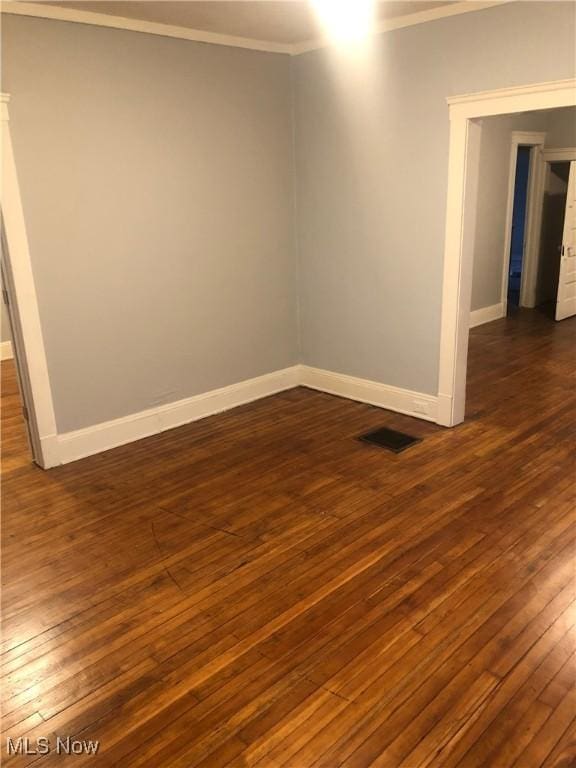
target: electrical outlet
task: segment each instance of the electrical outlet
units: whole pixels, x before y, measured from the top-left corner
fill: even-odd
[[[413,401],[413,413],[420,413],[424,415],[429,415],[429,404],[427,401],[415,398]]]

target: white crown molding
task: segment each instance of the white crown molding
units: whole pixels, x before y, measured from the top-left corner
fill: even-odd
[[[192,29],[184,27],[93,12],[55,6],[46,6],[39,3],[21,2],[17,0],[3,0],[1,8],[2,13],[70,22],[130,31],[211,44],[282,54],[291,54],[293,48],[289,45]]]
[[[517,0],[463,0],[452,5],[439,7],[424,11],[408,14],[378,23],[374,30],[374,34],[381,34],[403,28],[430,22],[449,17],[471,12],[484,10],[515,1]],[[292,45],[291,50],[292,55],[298,55],[331,46],[331,41],[327,39],[316,39]]]
[[[20,0],[2,0],[1,7],[2,13],[78,23],[137,32],[212,44],[295,56],[300,54],[331,46],[331,41],[324,39],[317,39],[295,44],[287,44],[215,33],[202,30],[99,13],[55,6],[49,6],[34,2],[20,2]],[[379,34],[448,17],[487,9],[517,0],[464,0],[454,4],[406,15],[381,22],[376,26],[374,34]]]

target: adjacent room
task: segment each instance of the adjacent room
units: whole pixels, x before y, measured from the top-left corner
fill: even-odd
[[[516,313],[520,309],[537,309],[558,320],[576,315],[576,273],[570,262],[570,231],[573,217],[572,207],[574,194],[568,195],[571,168],[576,167],[576,107],[489,117],[482,121],[478,167],[478,183],[474,240],[471,325],[476,326]]]
[[[10,2],[1,8],[2,228],[1,412],[2,764],[11,767],[65,765],[297,768],[558,768],[576,765],[576,438],[576,5],[572,2],[421,0],[151,0]]]

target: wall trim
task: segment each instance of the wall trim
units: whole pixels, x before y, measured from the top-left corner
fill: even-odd
[[[368,380],[302,365],[295,365],[291,367],[204,393],[172,403],[143,411],[78,430],[59,434],[56,440],[48,437],[43,443],[43,451],[50,456],[51,466],[68,463],[190,423],[286,390],[301,386],[377,406],[389,410],[433,422],[437,419],[437,397],[430,395],[399,388]]]
[[[40,3],[12,1],[2,3],[1,13],[20,15],[53,20],[70,22],[130,31],[211,44],[282,54],[291,54],[291,45],[222,34],[179,26],[141,20],[95,12],[55,6],[48,6]]]
[[[11,319],[12,343],[18,357],[18,365],[23,393],[29,415],[28,428],[33,458],[36,463],[45,468],[54,466],[52,453],[49,457],[43,449],[56,435],[56,422],[34,277],[32,267],[25,219],[11,137],[9,118],[10,94],[0,93],[0,118],[2,135],[1,194],[0,206],[4,225],[2,233],[3,261],[6,282],[4,287],[10,294],[9,312]]]
[[[538,162],[534,190],[534,203],[535,207],[534,216],[534,247],[533,260],[531,264],[532,290],[531,299],[533,303],[526,303],[527,306],[536,306],[542,299],[537,290],[537,275],[540,263],[541,254],[539,249],[545,193],[550,169],[550,163],[557,162],[570,162],[576,159],[576,148],[554,148],[548,149],[544,147],[535,158]]]
[[[13,359],[14,355],[13,356],[12,341],[5,341],[0,343],[0,360],[6,360]]]
[[[470,317],[474,224],[476,197],[474,191],[479,173],[479,133],[481,129],[478,119],[489,115],[508,114],[576,105],[576,79],[568,79],[450,97],[448,99],[450,124],[443,284],[442,297],[439,376],[438,391],[438,422],[446,426],[454,426],[464,421],[466,386],[468,338]]]
[[[58,435],[58,443],[59,463],[64,464],[132,442],[230,409],[280,392],[298,386],[300,375],[300,366],[296,365],[291,367],[200,394],[172,403],[150,409],[78,430],[64,433]]]
[[[366,403],[411,416],[429,421],[435,421],[437,416],[437,398],[431,395],[391,386],[382,383],[303,365],[301,367],[300,384],[306,387],[350,399]]]
[[[491,114],[506,114],[501,112],[492,112],[492,108],[502,100],[511,99],[519,99],[525,97],[538,96],[544,93],[548,95],[557,91],[562,92],[568,87],[574,87],[574,80],[572,78],[540,83],[536,83],[457,95],[447,97],[446,101],[449,106],[462,105],[473,105],[470,110],[470,106],[465,110],[469,117],[484,116]],[[478,106],[483,102],[487,102],[487,106]],[[560,106],[565,106],[562,99]],[[516,110],[520,111],[530,111],[528,110]]]
[[[502,318],[506,316],[506,304],[500,303],[475,310],[470,313],[470,329]]]
[[[556,148],[544,149],[542,155],[543,161],[547,163],[556,162],[570,162],[576,159],[576,146],[571,148]]]
[[[137,32],[212,44],[290,55],[297,55],[330,46],[331,42],[325,39],[315,39],[295,44],[281,43],[229,35],[179,26],[141,20],[95,12],[57,6],[49,6],[39,2],[21,2],[17,0],[4,0],[1,9],[2,13],[78,23]],[[515,0],[463,0],[452,5],[409,14],[380,22],[374,30],[374,34],[380,34],[402,28],[429,22],[444,18],[487,9],[508,3]]]
[[[541,185],[542,167],[540,156],[546,141],[546,132],[512,131],[511,139],[506,216],[505,223],[501,286],[501,302],[506,309],[509,283],[509,271],[513,216],[513,210],[518,147],[523,146],[530,146],[529,176],[528,180],[523,253],[523,264],[520,289],[520,306],[536,307],[536,290],[539,237],[541,223],[542,201],[538,199],[538,191]]]
[[[471,12],[479,11],[516,1],[514,0],[463,0],[448,6],[438,7],[423,11],[408,14],[388,20],[378,22],[372,34],[381,34],[403,28],[430,22],[449,17]],[[315,39],[291,45],[291,55],[298,55],[323,48],[329,47],[333,44],[327,39]]]
[[[547,134],[546,132],[534,131],[526,131],[514,130],[512,133],[512,139],[516,144],[518,146],[523,145],[527,145],[531,146],[539,144],[545,144]]]

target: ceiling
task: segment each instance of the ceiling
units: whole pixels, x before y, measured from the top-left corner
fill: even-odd
[[[320,38],[322,34],[310,4],[304,0],[213,0],[209,2],[198,0],[161,1],[147,0],[121,0],[107,1],[103,0],[61,1],[56,2],[45,0],[41,5],[81,10],[145,21],[177,26],[183,28],[287,45],[296,45]],[[409,15],[453,4],[454,0],[387,0],[378,2],[378,21],[385,22]]]

